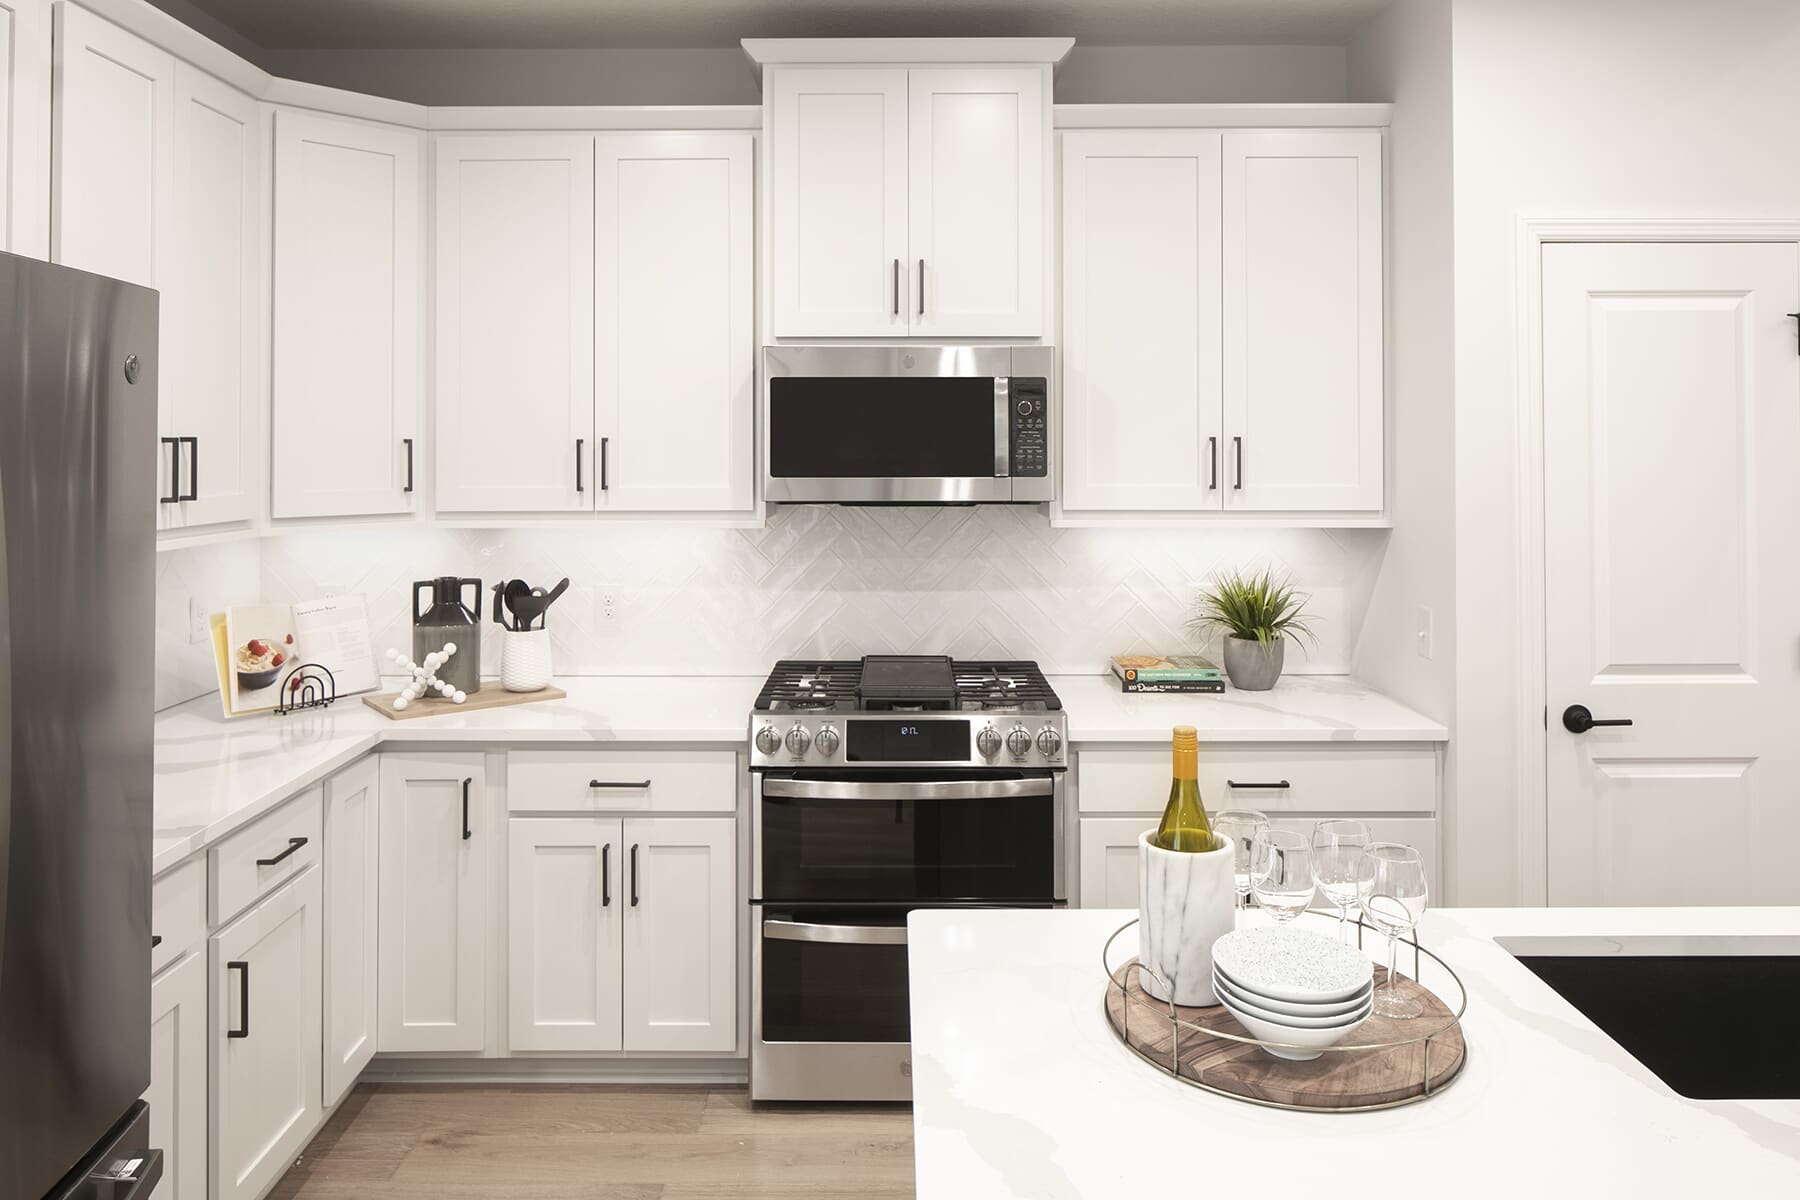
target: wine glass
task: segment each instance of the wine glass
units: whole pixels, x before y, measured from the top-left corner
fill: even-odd
[[[1311,841],[1306,836],[1290,830],[1271,828],[1253,845],[1250,870],[1252,889],[1261,907],[1269,912],[1278,925],[1286,925],[1308,907],[1315,893]]]
[[[1346,819],[1320,820],[1315,827],[1312,839],[1316,883],[1327,899],[1337,908],[1339,919],[1338,931],[1340,943],[1346,940],[1348,914],[1361,897],[1359,883],[1371,867],[1365,852],[1372,840],[1369,828],[1364,822]]]
[[[1401,994],[1397,988],[1396,958],[1398,939],[1411,933],[1427,909],[1428,887],[1421,854],[1413,847],[1392,843],[1374,843],[1365,851],[1373,866],[1372,885],[1364,906],[1370,922],[1387,937],[1387,982],[1374,998],[1373,1011],[1379,1015],[1397,1018],[1413,1018],[1424,1010],[1418,999]]]
[[[1261,812],[1245,809],[1227,809],[1214,814],[1212,827],[1215,834],[1231,837],[1234,845],[1234,879],[1239,910],[1246,908],[1251,886],[1251,853],[1269,828],[1268,818]]]

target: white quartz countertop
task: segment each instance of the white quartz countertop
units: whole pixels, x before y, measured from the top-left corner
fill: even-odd
[[[1618,953],[1622,939],[1658,938],[1658,952],[1680,952],[1685,939],[1728,932],[1740,939],[1780,937],[1787,953],[1800,952],[1800,908],[1446,910],[1427,913],[1420,939],[1454,967],[1470,991],[1464,1027],[1470,1055],[1462,1074],[1441,1095],[1409,1107],[1367,1113],[1300,1113],[1264,1108],[1203,1092],[1157,1072],[1117,1040],[1103,1012],[1105,939],[1137,914],[1130,911],[915,911],[909,921],[916,1181],[919,1200],[1270,1194],[1317,1198],[1387,1193],[1404,1196],[1800,1196],[1800,1101],[1694,1101],[1672,1091],[1495,941],[1559,938],[1526,946],[1527,952]],[[1724,1019],[1724,1014],[1671,1014],[1671,1037],[1689,1020]],[[1130,932],[1115,947],[1115,964],[1133,953]]]
[[[1270,692],[1247,692],[1229,688],[1222,694],[1123,694],[1114,675],[1053,675],[1050,680],[1068,716],[1070,742],[1167,742],[1172,725],[1194,724],[1202,741],[1223,742],[1313,741],[1442,742],[1449,738],[1446,727],[1347,676],[1285,675]]]

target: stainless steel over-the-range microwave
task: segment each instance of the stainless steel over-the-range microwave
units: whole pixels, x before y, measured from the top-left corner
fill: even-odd
[[[877,504],[1041,503],[1054,497],[1052,397],[1053,349],[1046,346],[770,346],[763,351],[764,498],[773,502]]]

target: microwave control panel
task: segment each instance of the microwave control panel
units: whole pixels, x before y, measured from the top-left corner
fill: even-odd
[[[1047,380],[1043,378],[1014,377],[1010,379],[1009,397],[1011,404],[1010,439],[1010,474],[1015,477],[1046,477],[1048,473],[1047,396]]]

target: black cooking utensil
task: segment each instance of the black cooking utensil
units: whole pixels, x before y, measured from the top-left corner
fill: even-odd
[[[519,607],[520,601],[530,596],[531,588],[523,579],[516,579],[507,583],[504,595],[507,608],[515,617],[512,627],[514,631],[523,631],[529,628],[529,620],[525,618]]]

